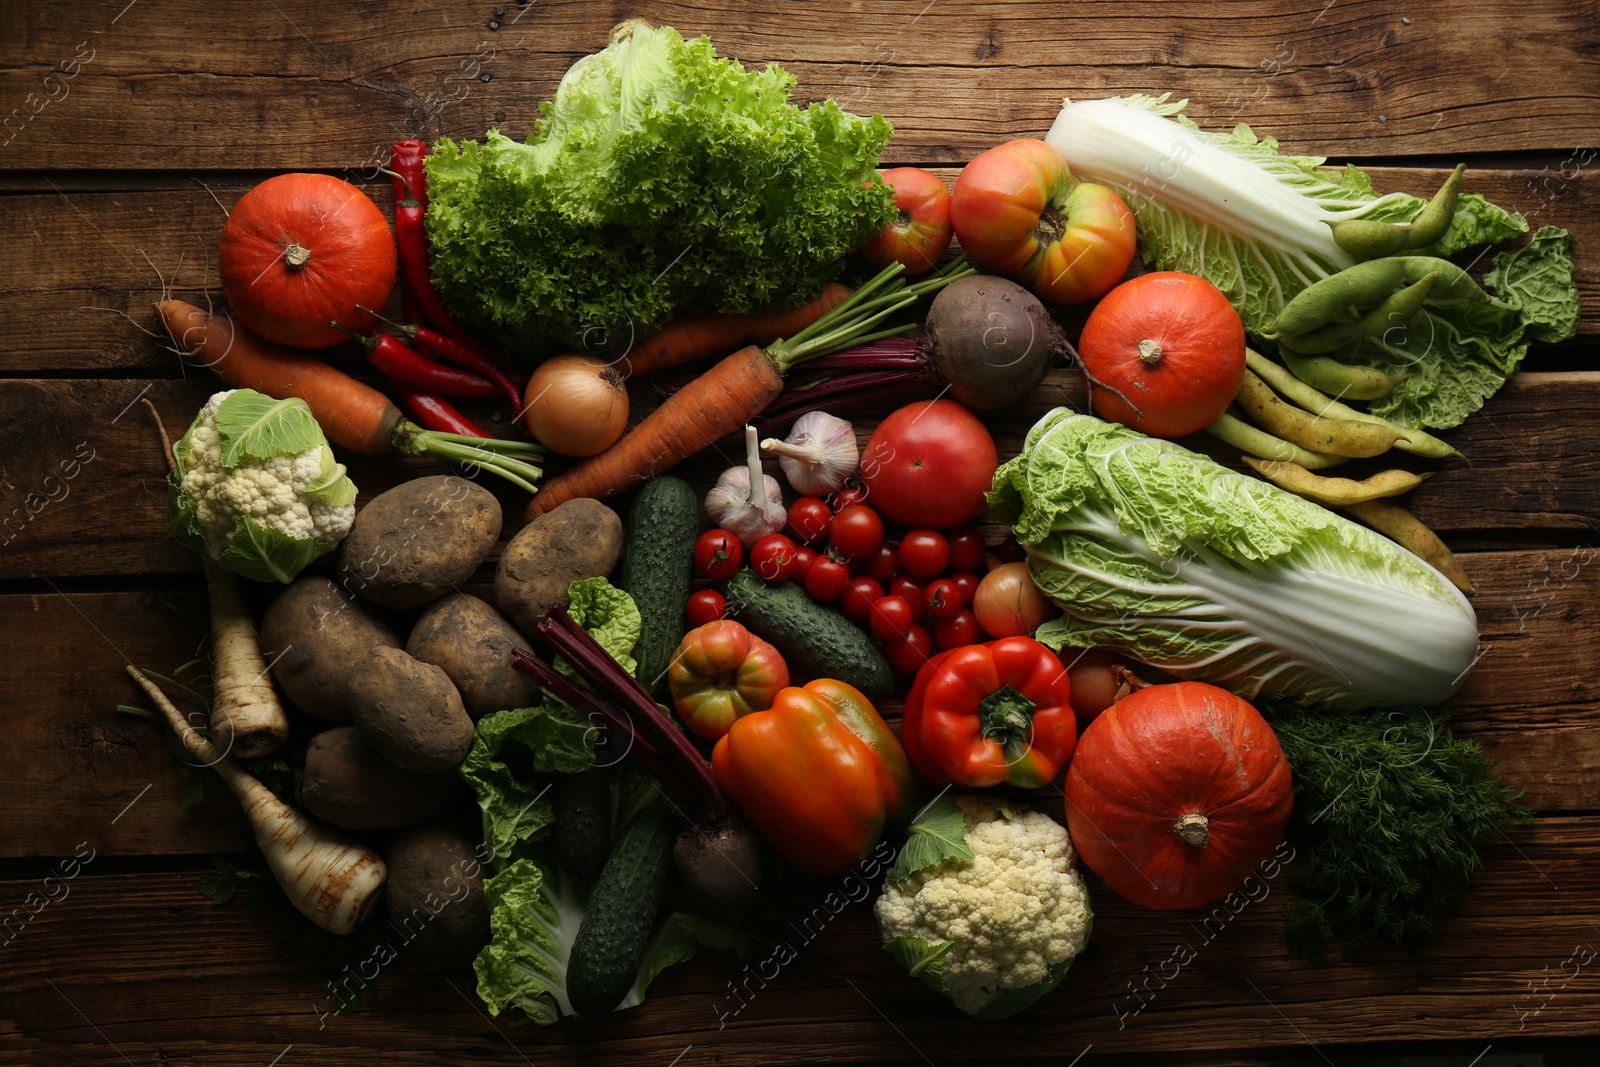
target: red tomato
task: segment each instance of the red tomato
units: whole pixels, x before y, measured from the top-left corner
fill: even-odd
[[[913,624],[908,629],[905,639],[886,643],[882,649],[895,670],[907,674],[915,673],[926,663],[933,650],[932,641],[927,630],[921,626]]]
[[[953,581],[946,579],[939,579],[929,584],[925,590],[923,602],[928,615],[941,619],[952,616],[962,609],[964,602],[960,592]]]
[[[833,514],[825,501],[818,497],[808,496],[797,499],[788,509],[788,524],[798,540],[804,542],[811,542],[820,540],[827,535]]]
[[[915,606],[919,614],[923,601],[925,589],[923,582],[907,574],[900,574],[895,577],[887,588],[887,595],[902,597]]]
[[[1112,289],[1126,274],[1136,248],[1136,232],[1132,213],[1114,191],[1103,185],[1075,182],[1062,156],[1040,139],[1016,139],[980,154],[964,167],[955,185],[951,208],[952,223],[964,250],[984,266],[1024,284],[1042,298],[1058,303],[1079,303],[1095,299]]]
[[[827,501],[831,509],[835,514],[847,507],[865,502],[868,494],[864,487],[856,484],[848,484],[845,488],[829,496]]]
[[[702,534],[695,543],[694,558],[696,572],[704,577],[715,580],[722,580],[732,576],[739,568],[743,554],[739,539],[726,530],[714,529]]]
[[[885,544],[869,555],[857,558],[861,560],[861,572],[871,576],[884,586],[892,582],[900,570],[898,554],[893,546]]]
[[[976,591],[980,583],[980,579],[975,574],[963,572],[950,575],[948,580],[954,583],[960,595],[962,606],[966,607],[971,605]]]
[[[697,627],[725,618],[726,600],[722,594],[712,589],[705,589],[694,592],[688,599],[686,607],[686,615],[692,625]]]
[[[863,451],[861,474],[875,508],[886,518],[913,527],[949,528],[975,519],[987,510],[987,496],[998,462],[996,446],[986,427],[967,408],[950,399],[917,402],[893,412],[876,428]]]
[[[946,532],[950,553],[949,566],[953,571],[968,572],[975,572],[983,566],[987,550],[981,534],[974,526],[963,526]]]
[[[813,561],[819,557],[819,553],[813,549],[799,544],[795,550],[796,567],[795,572],[796,576],[803,576]]]
[[[880,269],[894,262],[902,263],[907,276],[919,274],[933,268],[946,252],[954,233],[950,220],[951,195],[940,178],[923,169],[908,167],[883,171],[879,174],[894,190],[894,199],[898,212],[897,218],[888,224],[883,232],[861,247],[860,253],[867,262]]]
[[[884,524],[878,513],[865,505],[856,504],[845,508],[834,516],[829,532],[832,544],[841,554],[852,557],[865,556],[875,551],[882,544],[884,535]]]
[[[763,536],[756,541],[750,551],[750,566],[765,582],[786,582],[795,574],[797,567],[796,548],[791,539],[784,535],[775,533]]]
[[[922,528],[910,530],[901,541],[898,550],[900,565],[908,573],[918,577],[929,578],[942,573],[951,560],[949,546],[944,536],[935,530]]]
[[[814,599],[825,602],[838,600],[850,586],[850,576],[844,564],[825,555],[816,557],[804,573],[804,583],[807,593]]]
[[[851,578],[848,587],[842,595],[839,604],[840,611],[849,619],[859,625],[867,624],[872,605],[884,595],[883,587],[873,578],[867,575],[859,575]]]
[[[917,616],[910,601],[899,595],[887,595],[872,603],[869,615],[869,623],[872,631],[881,641],[890,642],[903,640]]]
[[[932,637],[935,644],[941,649],[949,649],[977,643],[981,640],[982,635],[974,613],[970,609],[963,608],[950,617],[937,619],[932,628]]]

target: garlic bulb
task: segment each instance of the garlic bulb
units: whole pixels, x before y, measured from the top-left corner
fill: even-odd
[[[801,416],[794,424],[786,440],[767,439],[760,444],[762,448],[779,456],[779,463],[792,488],[805,495],[824,496],[839,491],[858,466],[859,452],[853,426],[847,421],[819,410]]]
[[[762,473],[757,431],[753,426],[746,426],[747,465],[726,470],[705,497],[706,512],[717,526],[735,535],[747,550],[760,537],[781,531],[787,522],[787,512],[781,498],[781,488],[776,478]]]

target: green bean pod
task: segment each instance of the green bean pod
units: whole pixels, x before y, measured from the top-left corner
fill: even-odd
[[[1263,380],[1247,369],[1237,399],[1240,408],[1262,428],[1272,434],[1312,451],[1358,458],[1380,455],[1391,448],[1401,434],[1385,426],[1360,421],[1324,417],[1312,414],[1280,399]]]
[[[1464,163],[1458,165],[1429,202],[1410,223],[1399,224],[1363,219],[1328,221],[1335,241],[1342,250],[1360,260],[1368,260],[1427,247],[1439,241],[1448,230],[1454,215],[1466,167]]]
[[[1285,365],[1295,378],[1321,392],[1344,398],[1359,400],[1379,399],[1392,393],[1410,375],[1391,375],[1372,367],[1347,364],[1325,356],[1303,356],[1283,347],[1279,353]]]
[[[1230,415],[1225,414],[1206,427],[1207,432],[1230,445],[1254,456],[1294,463],[1305,469],[1322,469],[1346,462],[1346,457],[1310,451],[1284,440],[1277,438]]]
[[[1278,339],[1280,346],[1307,355],[1335,352],[1368,337],[1380,337],[1388,331],[1407,324],[1420,310],[1441,274],[1433,271],[1416,282],[1390,294],[1375,307],[1353,322],[1329,324],[1303,334],[1281,333]]]
[[[1243,461],[1278,487],[1326,506],[1346,506],[1383,498],[1398,496],[1417,488],[1429,475],[1397,469],[1385,470],[1362,480],[1320,476],[1296,464],[1286,462],[1261,460],[1246,456]]]
[[[1444,304],[1465,302],[1476,303],[1489,303],[1494,299],[1462,268],[1447,260],[1429,256],[1404,256],[1398,258],[1404,268],[1404,284],[1414,285],[1430,274],[1438,274],[1439,278],[1429,293],[1428,302],[1432,304]]]
[[[1314,283],[1291,299],[1280,312],[1271,330],[1263,334],[1271,340],[1283,335],[1301,335],[1339,320],[1352,308],[1367,308],[1383,300],[1407,282],[1407,257],[1389,257],[1360,263]]]

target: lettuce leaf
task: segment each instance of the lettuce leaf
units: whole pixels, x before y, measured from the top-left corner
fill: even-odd
[[[1022,454],[998,469],[989,501],[1000,519],[1012,523],[1038,586],[1064,613],[1039,628],[1036,639],[1053,648],[1105,646],[1174,674],[1230,688],[1247,699],[1279,693],[1334,707],[1440,703],[1459,686],[1477,651],[1476,617],[1468,601],[1434,569],[1388,540],[1325,509],[1183,448],[1091,417],[1056,408],[1030,430]]]
[[[525,145],[491,130],[482,144],[441,139],[427,159],[429,202],[426,217],[435,286],[452,313],[511,352],[534,355],[558,345],[596,350],[646,337],[678,313],[694,310],[744,312],[797,305],[838,274],[845,256],[880,230],[892,215],[892,194],[874,168],[892,129],[881,116],[865,118],[844,112],[831,99],[799,109],[788,102],[794,78],[774,64],[754,72],[718,55],[708,37],[686,41],[675,31],[632,21],[616,29],[605,51],[582,58],[568,71]]]

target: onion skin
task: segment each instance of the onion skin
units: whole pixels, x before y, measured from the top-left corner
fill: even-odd
[[[981,581],[973,599],[973,609],[984,632],[995,638],[1030,635],[1041,624],[1059,614],[1059,610],[1036,587],[1029,576],[1026,562],[1003,563],[989,572]]]
[[[630,409],[629,398],[621,377],[611,365],[598,359],[576,355],[560,355],[547,360],[534,371],[526,386],[524,420],[531,433],[551,451],[568,456],[587,457],[605,451],[621,437],[627,426]]]

